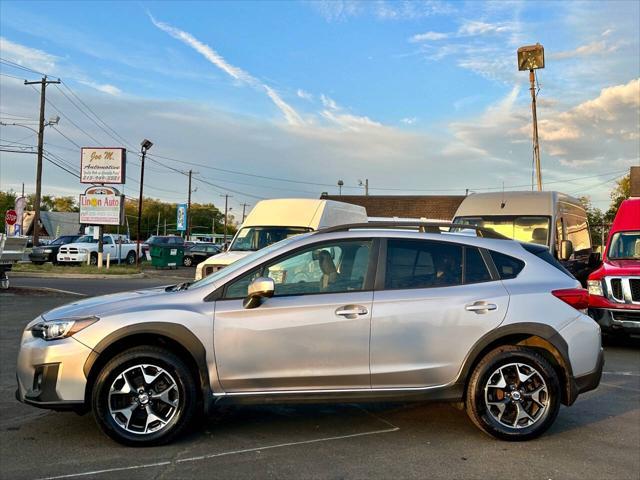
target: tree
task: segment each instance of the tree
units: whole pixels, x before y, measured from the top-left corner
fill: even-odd
[[[592,206],[590,198],[587,196],[581,196],[580,200],[587,214],[591,237],[593,245],[596,246],[602,245],[603,231],[606,227],[605,226],[604,213],[599,209]]]
[[[79,208],[76,201],[76,198],[72,196],[60,196],[58,197],[54,197],[53,202],[53,206],[52,210],[60,212],[78,212]]]
[[[631,181],[630,174],[628,174],[616,182],[616,186],[610,195],[611,197],[611,204],[604,216],[605,222],[610,223],[613,221],[621,203],[630,197],[631,185]]]

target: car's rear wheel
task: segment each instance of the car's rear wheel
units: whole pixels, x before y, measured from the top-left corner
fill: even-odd
[[[148,446],[168,443],[188,427],[196,412],[197,398],[196,384],[191,373],[182,360],[170,351],[155,346],[143,346],[127,350],[116,356],[103,367],[96,380],[92,394],[92,408],[96,419],[103,432],[118,442],[132,446]]]
[[[98,264],[98,257],[97,253],[91,253],[90,256],[90,265],[95,266]]]
[[[126,263],[129,265],[134,265],[136,262],[136,254],[134,251],[130,251],[127,255],[126,259]]]
[[[474,369],[466,392],[466,406],[469,417],[480,429],[499,439],[517,441],[533,439],[546,431],[554,421],[558,413],[560,404],[560,383],[556,372],[551,364],[541,355],[534,350],[518,346],[502,346],[488,353]]]
[[[184,256],[183,259],[183,265],[186,267],[191,267],[193,264],[193,258],[189,256]]]

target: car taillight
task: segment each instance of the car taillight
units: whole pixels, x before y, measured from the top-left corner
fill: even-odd
[[[589,294],[587,290],[582,288],[574,288],[570,289],[563,289],[555,290],[551,292],[554,296],[558,298],[574,308],[578,310],[583,310],[588,308],[589,302]]]

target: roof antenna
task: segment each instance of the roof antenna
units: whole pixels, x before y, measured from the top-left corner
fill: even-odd
[[[504,181],[502,181],[502,199],[500,207],[503,210],[506,205],[506,204],[504,196]]]

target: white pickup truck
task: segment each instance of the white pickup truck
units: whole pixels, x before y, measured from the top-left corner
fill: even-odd
[[[87,257],[91,265],[96,265],[98,261],[98,240],[91,235],[86,235],[81,237],[75,242],[61,246],[57,255],[57,261],[60,263],[87,263]],[[109,253],[111,262],[117,262],[119,259],[127,264],[132,265],[136,263],[136,244],[129,241],[127,237],[123,235],[103,234],[103,260]]]

